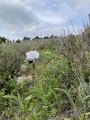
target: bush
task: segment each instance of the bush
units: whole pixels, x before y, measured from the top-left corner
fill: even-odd
[[[21,63],[22,63],[24,59],[24,55],[20,53],[21,52],[17,50],[16,46],[15,46],[12,44],[4,44],[0,47],[2,48],[0,54],[0,67],[1,65],[0,69],[1,73],[0,71],[0,76],[3,76],[3,73],[5,75],[10,74],[8,75],[12,75],[16,72],[14,71],[19,71]]]

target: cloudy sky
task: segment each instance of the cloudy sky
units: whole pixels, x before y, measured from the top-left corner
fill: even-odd
[[[31,37],[32,38],[36,36],[37,35],[42,37],[42,36],[54,34],[56,35],[61,34],[62,30],[65,28],[67,28],[73,31],[72,28],[72,23],[75,29],[75,30],[82,27],[83,25],[83,20],[86,21],[88,21],[88,15],[90,12],[90,0],[0,0],[0,36],[3,36],[10,39],[21,39],[25,36]]]

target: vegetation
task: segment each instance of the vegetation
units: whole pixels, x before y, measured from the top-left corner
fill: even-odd
[[[5,37],[1,37],[0,35],[0,44],[3,43],[5,43],[7,39]]]
[[[28,40],[30,39],[29,37],[27,41],[25,36],[22,41],[18,42],[8,42],[1,44],[0,45],[0,120],[90,120],[90,36],[90,29],[88,25],[81,34],[77,35],[70,34],[67,36],[54,37],[53,35],[49,39],[45,37],[45,39],[39,39],[39,37],[33,40]],[[40,54],[40,61],[42,62],[36,62],[36,66],[35,70],[33,69],[31,65],[27,64],[24,63],[25,57],[26,52],[31,50],[37,50]],[[27,76],[31,75],[33,79],[33,80],[24,81],[18,82],[16,77],[24,75],[25,75]],[[22,70],[20,73],[20,66],[23,64],[27,66],[27,70],[22,72]]]

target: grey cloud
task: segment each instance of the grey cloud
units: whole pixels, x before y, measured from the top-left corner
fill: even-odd
[[[28,9],[21,5],[16,4],[15,6],[15,4],[11,4],[1,3],[0,6],[0,21],[7,24],[16,25],[30,25],[31,24],[32,25],[34,23],[38,24],[39,20],[38,22],[38,19],[35,14],[30,8],[28,11]]]
[[[2,2],[0,0],[0,28],[2,28],[2,33],[0,30],[0,35],[5,36],[8,38],[13,39],[13,38],[17,39],[18,37],[20,38],[26,35],[26,33],[29,37],[30,35],[30,29],[32,29],[34,25],[36,28],[39,24],[39,19],[36,14],[31,7],[26,6],[19,1],[19,3],[17,2],[12,2],[12,0],[10,4],[10,2],[5,2],[6,1],[4,0],[4,2]]]
[[[19,37],[19,38],[24,36],[26,35],[32,37],[30,36],[34,36],[34,32],[36,31],[40,31],[38,29],[39,26],[41,29],[41,30],[48,29],[50,30],[51,28],[52,30],[56,27],[61,27],[63,23],[66,27],[68,25],[70,20],[72,20],[78,23],[79,26],[80,22],[80,19],[82,19],[84,14],[85,15],[87,14],[89,10],[90,0],[0,0],[0,28],[4,29],[2,31],[2,33],[0,30],[0,36],[1,34],[5,35],[10,36],[13,38]]]

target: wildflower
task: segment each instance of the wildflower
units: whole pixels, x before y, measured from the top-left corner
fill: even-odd
[[[24,62],[31,64],[33,64],[33,68],[35,68],[35,60],[38,60],[39,56],[39,53],[36,51],[30,51],[26,53],[26,58]]]
[[[30,51],[26,53],[27,58],[26,56],[26,58],[29,60],[31,60],[38,59],[39,55],[40,54],[36,51]]]

